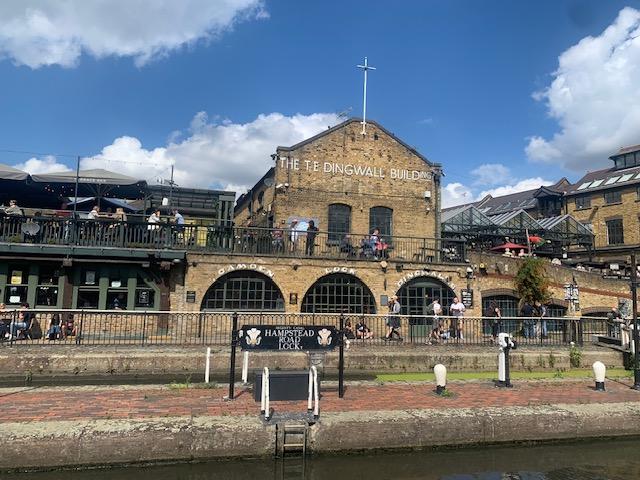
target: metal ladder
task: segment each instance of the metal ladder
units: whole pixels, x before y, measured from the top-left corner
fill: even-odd
[[[304,480],[306,476],[306,450],[308,427],[308,423],[302,423],[298,424],[277,424],[276,429],[276,440],[278,440],[278,430],[281,430],[281,442],[280,447],[276,452],[280,457],[280,461],[275,463],[277,471],[279,469],[280,475],[274,475],[274,479],[279,477],[284,480],[299,479]]]
[[[289,424],[291,425],[284,424],[282,427],[282,457],[288,456],[287,454],[296,452],[302,454],[303,458],[306,456],[307,434],[309,425],[305,423],[303,424]]]

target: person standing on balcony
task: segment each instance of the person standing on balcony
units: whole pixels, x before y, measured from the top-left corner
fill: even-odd
[[[289,237],[290,245],[289,249],[291,253],[295,252],[297,248],[297,243],[299,236],[299,232],[297,228],[298,226],[298,220],[294,218],[291,221],[289,231]]]
[[[181,233],[184,229],[185,222],[184,217],[179,213],[180,212],[176,209],[173,210],[174,219],[174,223],[176,226],[176,231]]]
[[[310,220],[307,230],[306,238],[305,253],[309,256],[313,256],[314,252],[315,244],[315,240],[319,229],[315,225],[314,221]]]

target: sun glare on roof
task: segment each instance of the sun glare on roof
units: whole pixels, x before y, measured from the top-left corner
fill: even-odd
[[[618,183],[629,181],[633,176],[635,174],[623,174],[618,181]]]
[[[609,185],[614,183],[618,181],[620,177],[619,176],[615,176],[608,179],[607,180],[605,183],[605,185]]]
[[[582,184],[576,189],[579,190],[583,190],[587,188],[592,183],[590,182],[586,182]]]
[[[594,188],[600,186],[604,181],[604,179],[594,181],[591,185],[590,188]]]

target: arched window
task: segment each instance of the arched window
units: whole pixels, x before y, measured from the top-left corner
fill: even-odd
[[[345,234],[350,233],[351,223],[351,208],[349,205],[341,204],[330,204],[328,208],[328,240],[332,242],[337,242],[341,241]]]
[[[370,232],[377,228],[380,232],[381,236],[389,237],[392,236],[393,226],[393,210],[390,208],[379,206],[370,208],[369,223]]]
[[[519,312],[518,306],[519,300],[517,297],[509,295],[493,295],[491,296],[483,296],[482,303],[482,315],[485,316],[492,302],[495,302],[500,309],[502,317],[517,317]],[[518,327],[518,320],[504,320],[502,323],[504,332],[515,333]],[[491,327],[488,321],[486,321],[484,327],[485,333],[487,334],[491,332]]]
[[[359,278],[346,274],[331,274],[318,279],[306,293],[303,300],[301,309],[302,313],[331,313],[370,314],[375,313],[375,300],[369,288]]]
[[[435,279],[427,277],[417,277],[404,284],[398,291],[397,294],[401,307],[401,314],[406,315],[429,315],[428,308],[437,297],[442,307],[442,315],[448,315],[450,306],[453,302],[455,295],[454,291],[445,284]]]
[[[203,299],[202,310],[247,311],[284,311],[284,301],[283,296],[279,288],[268,276],[258,272],[243,270],[229,273],[218,279],[208,290]]]

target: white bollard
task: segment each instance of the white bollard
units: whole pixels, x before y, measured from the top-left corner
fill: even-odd
[[[245,385],[248,381],[248,370],[249,352],[244,350],[243,355],[242,378],[242,381]]]
[[[266,367],[264,367],[262,379],[261,409],[261,413],[263,413],[265,417],[265,420],[269,420],[270,415],[269,396],[269,369]]]
[[[319,413],[319,396],[317,374],[317,369],[315,366],[311,366],[309,371],[308,384],[308,411],[309,413],[313,411],[314,418],[318,419]]]
[[[434,372],[436,380],[436,394],[441,395],[446,391],[446,375],[447,371],[445,366],[441,364],[434,365]]]
[[[205,364],[205,383],[209,383],[210,379],[210,364],[211,348],[207,347],[206,357]]]
[[[605,392],[605,384],[604,384],[606,373],[606,367],[601,361],[595,361],[592,366],[594,372],[595,380],[595,387],[596,391],[600,391]]]

